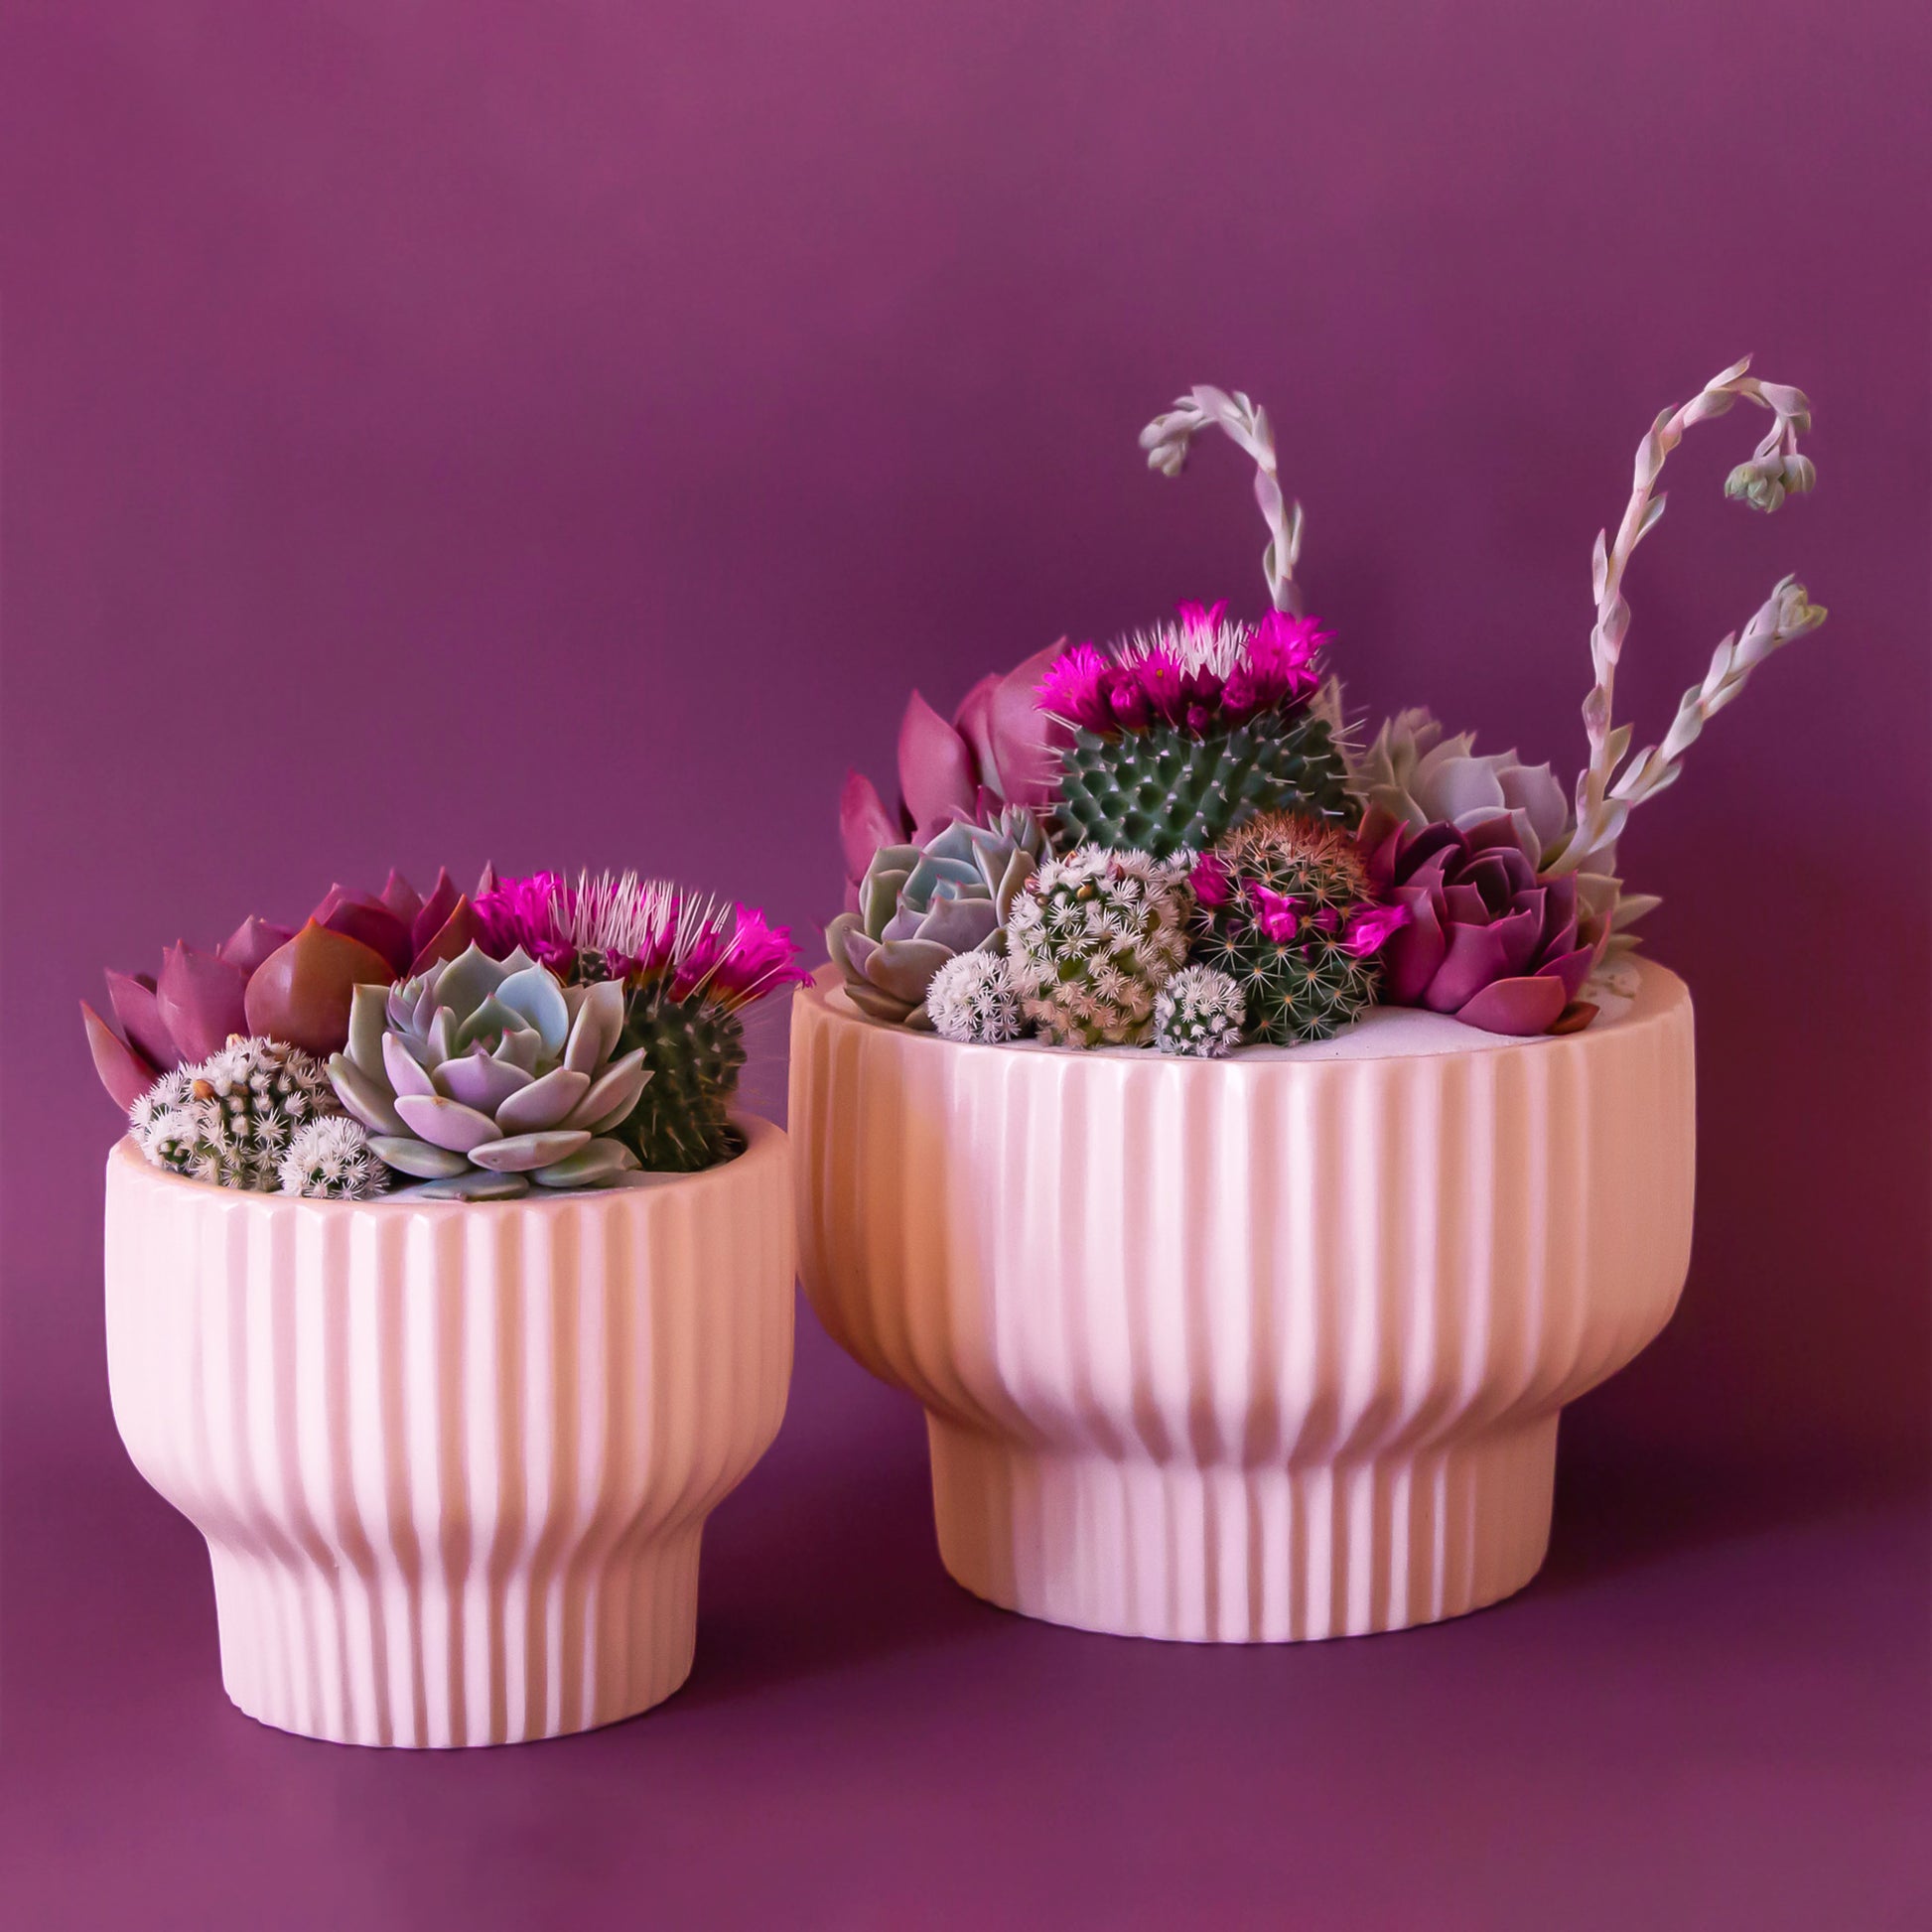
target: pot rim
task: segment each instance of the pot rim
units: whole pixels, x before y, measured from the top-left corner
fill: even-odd
[[[731,1118],[747,1137],[744,1150],[727,1161],[697,1172],[643,1173],[621,1186],[560,1190],[537,1188],[512,1199],[485,1201],[440,1200],[383,1195],[361,1200],[334,1200],[222,1187],[170,1173],[148,1163],[130,1134],[124,1134],[108,1152],[110,1178],[119,1168],[127,1185],[145,1182],[162,1191],[175,1191],[239,1211],[254,1211],[272,1206],[329,1215],[402,1210],[435,1216],[557,1210],[607,1200],[623,1200],[727,1185],[737,1178],[750,1178],[786,1160],[784,1129],[757,1114],[733,1112]]]
[[[1244,1047],[1217,1059],[1160,1053],[1153,1045],[1064,1048],[1030,1040],[995,1044],[947,1039],[936,1034],[891,1025],[867,1015],[848,1000],[833,1001],[843,990],[843,976],[835,963],[826,961],[798,991],[798,1003],[833,1021],[905,1041],[912,1049],[1001,1058],[1008,1063],[1159,1065],[1186,1074],[1213,1077],[1263,1069],[1403,1063],[1457,1056],[1536,1052],[1557,1045],[1581,1045],[1626,1035],[1666,1022],[1681,1008],[1690,1009],[1689,988],[1677,974],[1653,959],[1632,961],[1640,976],[1639,989],[1625,1011],[1603,1022],[1570,1034],[1521,1036],[1492,1034],[1421,1008],[1377,1008],[1376,1013],[1413,1013],[1454,1028],[1466,1037],[1447,1046],[1342,1054],[1321,1050],[1335,1041],[1307,1042],[1296,1047]],[[1334,1038],[1347,1038],[1348,1029]]]

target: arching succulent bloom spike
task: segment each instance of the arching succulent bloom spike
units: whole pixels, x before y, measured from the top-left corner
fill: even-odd
[[[1622,593],[1623,573],[1637,545],[1662,517],[1666,497],[1652,491],[1666,460],[1692,426],[1726,413],[1740,397],[1769,412],[1773,420],[1750,461],[1731,471],[1725,493],[1767,513],[1816,484],[1815,468],[1798,450],[1798,435],[1811,429],[1810,403],[1801,390],[1750,376],[1748,355],[1719,374],[1687,404],[1660,414],[1637,449],[1632,494],[1613,540],[1599,530],[1591,562],[1596,618],[1590,640],[1594,682],[1583,708],[1590,759],[1577,785],[1575,825],[1545,869],[1558,877],[1577,872],[1588,859],[1612,851],[1632,808],[1676,781],[1683,754],[1713,716],[1740,693],[1752,670],[1776,649],[1819,626],[1827,615],[1792,578],[1783,578],[1743,630],[1721,640],[1704,681],[1686,692],[1665,741],[1627,759],[1631,728],[1612,726],[1614,682],[1631,613]]]
[[[1303,538],[1304,517],[1301,503],[1286,504],[1280,485],[1272,427],[1264,409],[1239,391],[1228,392],[1209,385],[1199,385],[1178,399],[1172,410],[1156,418],[1140,434],[1141,447],[1148,452],[1149,467],[1173,479],[1184,469],[1193,436],[1208,427],[1219,427],[1256,464],[1255,495],[1270,533],[1262,563],[1274,609],[1298,617],[1303,609],[1295,575]]]

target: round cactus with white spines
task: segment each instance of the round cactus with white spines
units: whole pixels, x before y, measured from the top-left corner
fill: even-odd
[[[170,1071],[137,1100],[129,1112],[130,1132],[149,1163],[183,1176],[241,1190],[274,1192],[280,1185],[279,1166],[296,1133],[309,1122],[339,1113],[324,1067],[313,1056],[285,1042],[236,1035],[219,1050],[202,1061]]]
[[[946,1039],[977,1043],[1003,1043],[1020,1037],[1025,1029],[1020,997],[1014,985],[1009,961],[997,952],[976,951],[959,954],[941,966],[928,987],[925,1005],[934,1031]]]
[[[388,1190],[389,1173],[370,1148],[365,1127],[350,1116],[339,1115],[314,1119],[296,1130],[288,1151],[279,1162],[280,1190],[284,1194],[316,1199],[358,1200],[370,1198]]]
[[[1010,968],[1026,1019],[1051,1043],[1084,1047],[1143,1043],[1151,1035],[1155,998],[1186,958],[1186,918],[1191,901],[1184,871],[1178,864],[1138,852],[1084,846],[1041,867],[1014,900],[1007,925]]]
[[[1184,967],[1166,984],[1157,998],[1155,1010],[1155,1042],[1163,1053],[1203,1058],[1224,1056],[1239,1045],[1245,1015],[1245,999],[1241,986],[1229,975],[1205,964]]]

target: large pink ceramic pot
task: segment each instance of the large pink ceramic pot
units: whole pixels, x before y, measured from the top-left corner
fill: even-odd
[[[927,1410],[939,1550],[948,1571],[975,1594],[1028,1614],[1103,1632],[1210,1641],[1273,1641],[1387,1630],[1454,1615],[1507,1596],[1534,1577],[1548,1546],[1559,1411],[1631,1358],[1669,1318],[1686,1273],[1692,1226],[1694,1114],[1692,1004],[1679,979],[1648,965],[1624,1010],[1570,1037],[1507,1040],[1423,1012],[1382,1010],[1335,1041],[1203,1063],[1135,1052],[954,1044],[864,1019],[824,973],[793,1010],[791,1113],[804,1288],[824,1324],[869,1370],[914,1394]]]
[[[142,1475],[202,1530],[211,1551],[224,1688],[243,1712],[285,1729],[356,1744],[459,1745],[537,1738],[601,1725],[645,1710],[680,1687],[693,1663],[700,1536],[707,1513],[747,1474],[775,1435],[785,1404],[792,1350],[793,1216],[784,1134],[750,1120],[746,1153],[718,1169],[618,1189],[495,1203],[318,1202],[232,1192],[157,1173],[124,1141],[108,1161],[106,1263],[108,1360],[114,1416]]]

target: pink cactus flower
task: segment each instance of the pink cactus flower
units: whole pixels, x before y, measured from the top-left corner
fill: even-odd
[[[1342,941],[1344,948],[1358,958],[1370,957],[1381,951],[1388,941],[1412,916],[1408,906],[1401,904],[1366,904],[1350,908]]]
[[[1276,943],[1287,943],[1295,938],[1301,926],[1301,916],[1294,898],[1258,882],[1250,882],[1248,891],[1255,907],[1256,923],[1267,938]]]
[[[1196,900],[1200,905],[1211,908],[1222,906],[1230,901],[1232,893],[1228,871],[1224,861],[1214,852],[1204,852],[1196,858],[1190,872],[1189,883]]]

